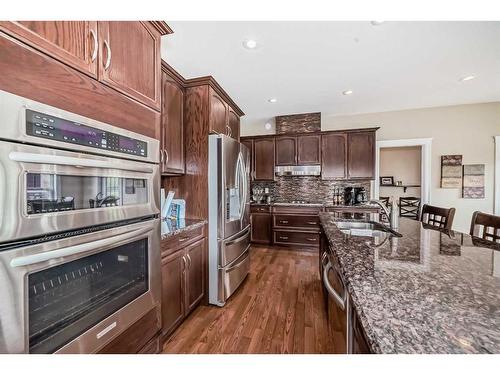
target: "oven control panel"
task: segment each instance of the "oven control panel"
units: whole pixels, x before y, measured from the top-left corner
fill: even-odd
[[[68,143],[86,146],[103,150],[107,150],[135,156],[147,157],[147,143],[137,139],[127,137],[114,133],[108,132],[75,122],[27,109],[26,112],[26,131],[27,135]]]

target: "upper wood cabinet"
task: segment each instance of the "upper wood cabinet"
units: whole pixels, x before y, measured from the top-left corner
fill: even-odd
[[[210,123],[209,126],[209,130],[214,133],[221,134],[227,134],[227,124],[228,112],[229,108],[225,101],[216,93],[214,89],[210,88],[209,90],[210,102],[210,107],[209,119]]]
[[[230,107],[228,107],[228,128],[229,136],[237,140],[241,139],[240,138],[240,118],[238,114]]]
[[[276,163],[275,165],[279,166],[283,166],[296,165],[297,162],[296,155],[297,150],[296,137],[284,136],[280,136],[275,138],[276,148]]]
[[[375,175],[375,131],[360,131],[358,132],[349,132],[347,135],[348,150],[347,157],[347,179],[374,179]]]
[[[321,136],[316,134],[314,135],[302,135],[297,137],[297,165],[315,165],[320,164],[321,158]]]
[[[323,179],[347,179],[347,134],[343,133],[329,133],[321,135],[322,160],[321,162],[322,170],[321,174]]]
[[[183,120],[184,100],[185,93],[182,85],[178,82],[166,71],[162,71],[162,95],[161,118],[161,133],[160,166],[162,174],[171,175],[183,174],[185,170],[184,139],[184,124]]]
[[[99,46],[98,41],[98,36],[97,21],[22,21],[16,22],[0,21],[0,30],[4,31],[14,36],[29,45],[97,79],[98,55]]]
[[[161,73],[160,40],[161,36],[172,32],[167,25],[161,22],[119,21],[31,21],[13,22],[1,21],[0,30],[12,35],[23,42],[68,65],[95,78],[116,90],[158,111],[160,110],[161,85]]]
[[[275,175],[274,171],[275,161],[274,157],[275,155],[275,141],[273,136],[268,138],[254,139],[253,143],[254,161],[254,180],[267,181],[273,181]]]
[[[98,27],[101,57],[99,67],[99,76],[101,81],[149,106],[160,110],[160,73],[161,65],[160,48],[161,36],[148,22],[126,21],[98,21]]]

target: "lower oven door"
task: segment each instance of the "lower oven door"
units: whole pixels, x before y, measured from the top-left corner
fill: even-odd
[[[160,305],[160,293],[161,289],[160,268],[159,219],[137,223],[12,250],[0,252],[0,282],[2,286],[0,310],[0,353],[89,353],[96,352],[153,308]]]

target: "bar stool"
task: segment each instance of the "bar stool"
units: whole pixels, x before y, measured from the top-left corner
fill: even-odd
[[[500,243],[500,216],[497,216],[476,211],[473,214],[471,222],[470,233],[471,236],[475,236],[491,242]]]
[[[427,224],[443,229],[451,230],[453,223],[455,212],[455,208],[448,208],[450,209],[430,205],[424,204],[422,208],[421,217],[420,221]]]
[[[417,220],[419,219],[419,212],[421,199],[418,197],[399,197],[399,213],[400,217],[406,217],[411,218]]]

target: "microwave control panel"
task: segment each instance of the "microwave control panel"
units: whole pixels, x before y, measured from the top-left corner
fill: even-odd
[[[68,143],[87,146],[98,149],[112,151],[130,155],[147,157],[147,143],[140,140],[105,131],[75,122],[27,109],[26,112],[26,131],[27,135]]]

